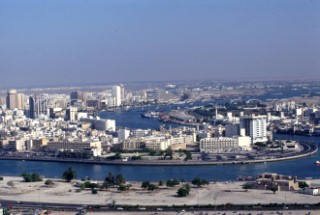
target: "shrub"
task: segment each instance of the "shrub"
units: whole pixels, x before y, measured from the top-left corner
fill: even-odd
[[[115,179],[115,184],[117,185],[121,185],[126,183],[126,181],[124,177],[122,177],[124,176],[120,174],[116,176]]]
[[[254,187],[252,186],[254,185],[250,184],[247,183],[243,185],[242,188],[245,189],[251,189]]]
[[[13,181],[9,181],[8,183],[7,181],[7,185],[13,187],[15,184],[14,185]]]
[[[152,191],[156,190],[157,189],[159,188],[157,186],[153,184],[149,184],[147,188],[147,190]]]
[[[147,188],[150,184],[150,182],[148,181],[144,181],[141,186],[143,188]]]
[[[95,189],[92,189],[92,194],[97,194],[99,192]]]
[[[196,186],[201,187],[202,185],[206,185],[210,183],[206,180],[204,179],[199,178],[201,177],[196,177],[196,178],[192,180],[192,184]]]
[[[120,186],[119,184],[118,190],[121,191],[126,191],[130,190],[131,186],[130,184],[126,185],[122,184]]]
[[[48,179],[49,180],[46,180],[44,184],[48,186],[53,186],[55,184],[52,180]]]
[[[76,173],[72,168],[73,167],[70,167],[63,173],[62,178],[63,179],[67,182],[71,182],[71,180],[75,178],[77,174]]]
[[[91,188],[91,189],[99,187],[98,186],[98,184],[96,183],[91,183],[90,181],[86,181],[85,183],[84,181],[84,187],[87,188]]]
[[[43,180],[41,176],[37,173],[30,174],[26,173],[22,173],[21,175],[23,178],[25,182],[34,182],[41,181]]]
[[[174,178],[175,179],[169,179],[166,183],[166,184],[168,187],[172,187],[176,185],[179,185],[179,181],[178,180]]]
[[[3,179],[2,175],[1,177],[0,175],[0,181],[4,180]]]

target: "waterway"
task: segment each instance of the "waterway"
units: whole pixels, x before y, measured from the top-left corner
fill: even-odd
[[[274,172],[282,174],[298,176],[300,178],[310,177],[320,179],[320,166],[313,165],[315,161],[320,159],[320,152],[317,153],[308,157],[292,160],[267,163],[232,165],[204,166],[129,166],[107,165],[93,164],[71,163],[49,162],[24,161],[8,160],[0,160],[0,175],[6,176],[12,175],[16,176],[21,174],[23,172],[27,172],[31,173],[35,172],[47,177],[60,177],[65,169],[71,167],[75,169],[79,179],[87,176],[93,179],[103,180],[109,172],[116,174],[123,174],[127,180],[136,181],[142,181],[147,180],[154,181],[165,180],[171,178],[190,180],[197,176],[205,178],[209,180],[224,181],[232,181],[236,180],[238,176],[247,176],[260,174],[266,172]],[[295,139],[300,141],[309,142],[320,144],[320,137],[314,137],[293,136],[283,135],[274,135],[278,139]]]
[[[116,120],[116,127],[125,127],[133,129],[159,129],[160,125],[168,128],[171,126],[173,128],[183,125],[174,123],[165,123],[165,124],[157,119],[151,118],[141,118],[141,114],[148,111],[168,111],[182,109],[189,107],[204,105],[215,102],[213,100],[209,100],[211,101],[180,104],[173,104],[157,106],[149,106],[139,107],[133,108],[128,111],[115,111],[111,112],[103,111],[98,115],[102,118],[112,119]]]

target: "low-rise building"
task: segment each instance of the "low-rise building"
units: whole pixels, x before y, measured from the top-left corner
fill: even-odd
[[[265,173],[256,177],[256,179],[253,185],[254,190],[255,189],[266,190],[271,190],[269,189],[274,188],[278,191],[289,191],[298,190],[299,188],[299,182],[296,177],[291,176],[287,176],[274,173]],[[304,181],[308,184],[309,184],[309,181]]]
[[[227,151],[235,149],[247,150],[251,150],[251,138],[247,136],[239,136],[237,137],[225,137],[209,138],[205,138],[200,140],[200,151],[203,152],[215,153],[220,152]]]

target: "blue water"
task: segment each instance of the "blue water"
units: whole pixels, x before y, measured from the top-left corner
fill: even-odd
[[[36,172],[47,177],[60,177],[65,169],[66,169],[70,166],[74,168],[78,174],[78,178],[82,178],[88,176],[94,179],[101,180],[105,178],[109,171],[115,174],[123,174],[127,180],[142,181],[147,180],[154,181],[165,180],[171,178],[190,180],[197,176],[203,177],[209,180],[223,181],[232,180],[236,180],[238,176],[250,176],[260,174],[266,172],[274,172],[282,174],[298,176],[298,178],[303,178],[307,177],[320,178],[320,166],[315,166],[314,163],[316,160],[320,160],[320,151],[317,154],[304,158],[292,160],[269,163],[233,165],[205,166],[122,166],[104,165],[92,164],[70,163],[46,162],[24,161],[12,161],[0,160],[0,175],[18,175],[24,172]],[[277,138],[289,139],[290,138],[302,140],[306,142],[313,142],[320,144],[320,137],[307,137],[276,135]]]
[[[105,118],[112,119],[116,120],[116,126],[119,127],[125,127],[135,129],[139,129],[137,128],[144,129],[159,129],[160,126],[164,126],[168,129],[170,125],[173,128],[177,127],[182,125],[174,123],[165,123],[165,124],[157,119],[147,118],[143,118],[142,119],[141,114],[148,111],[164,111],[177,110],[178,108],[183,109],[187,107],[191,107],[196,105],[203,105],[208,104],[215,101],[212,100],[212,101],[192,103],[173,105],[151,106],[140,107],[134,108],[129,111],[102,112],[98,115],[102,118]]]

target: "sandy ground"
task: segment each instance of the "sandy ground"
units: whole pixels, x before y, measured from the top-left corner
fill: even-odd
[[[65,183],[59,179],[52,179],[56,184],[52,187],[48,187],[44,184],[45,178],[43,182],[37,182],[27,183],[23,182],[21,177],[4,177],[4,181],[0,181],[0,199],[19,201],[46,202],[86,204],[86,205],[95,204],[107,205],[115,202],[116,204],[139,205],[186,205],[190,204],[194,205],[199,204],[224,204],[228,203],[237,204],[243,204],[294,203],[316,203],[320,202],[320,197],[300,194],[296,192],[277,192],[274,195],[271,191],[253,190],[246,191],[242,189],[243,182],[237,182],[227,183],[219,182],[208,185],[202,188],[192,188],[189,197],[181,198],[176,197],[176,192],[179,187],[169,188],[164,187],[156,191],[147,191],[140,188],[141,183],[132,183],[133,187],[133,191],[121,192],[114,189],[103,191],[98,191],[98,194],[94,195],[88,190],[76,192],[78,188],[74,187],[72,183]],[[11,180],[15,185],[12,187],[7,184]]]

